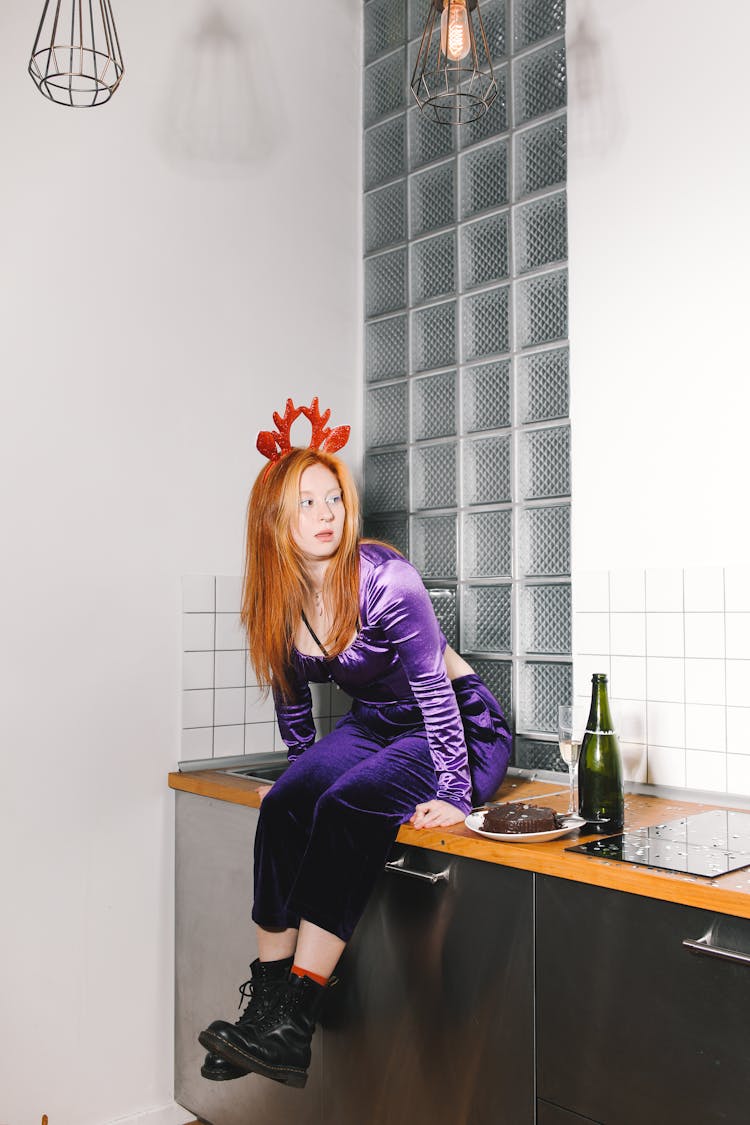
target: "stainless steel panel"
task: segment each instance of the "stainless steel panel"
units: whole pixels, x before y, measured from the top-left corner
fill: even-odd
[[[314,1043],[311,1073],[304,1091],[288,1089],[253,1074],[227,1083],[213,1083],[201,1077],[200,1068],[205,1052],[196,1039],[199,1031],[215,1018],[235,1019],[238,1013],[238,985],[249,977],[249,963],[258,954],[251,920],[253,839],[258,815],[256,810],[178,791],[176,795],[176,939],[175,1100],[209,1125],[290,1125],[319,1125],[321,1120],[322,1062],[321,1042]]]
[[[417,848],[397,848],[394,856],[399,868],[385,872],[337,972],[341,982],[331,993],[325,1028],[326,1075],[322,1120],[328,1125],[528,1125],[534,1121],[532,900],[534,879],[530,874]]]

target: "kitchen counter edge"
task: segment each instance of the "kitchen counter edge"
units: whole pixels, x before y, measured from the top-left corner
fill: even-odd
[[[461,823],[449,828],[416,830],[407,825],[401,827],[397,839],[399,843],[476,859],[504,866],[739,917],[750,918],[750,868],[728,874],[712,880],[651,869],[572,853],[565,849],[593,837],[582,832],[544,843],[505,843],[478,836]],[[168,775],[169,786],[174,790],[259,809],[260,801],[257,793],[260,783],[219,770],[206,770],[186,773],[173,772]],[[697,803],[633,793],[626,795],[626,826],[643,827],[725,806],[718,804]],[[541,801],[558,811],[564,811],[566,803],[558,787],[551,783],[508,777],[495,799]]]

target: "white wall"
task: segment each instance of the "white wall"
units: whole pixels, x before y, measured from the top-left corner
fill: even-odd
[[[747,50],[750,10],[741,0],[727,0],[707,19],[707,7],[698,0],[631,0],[625,5],[605,0],[568,0],[570,293],[573,448],[573,564],[575,569],[739,564],[746,561],[749,542],[746,492],[750,386],[750,355],[746,341],[750,225],[747,221],[747,188],[750,172],[746,103]]]
[[[5,0],[0,45],[0,117],[4,147],[0,183],[0,517],[2,521],[2,641],[0,648],[2,791],[0,813],[3,919],[0,929],[0,1122],[19,1125],[95,1125],[122,1119],[169,1125],[172,1075],[172,799],[165,778],[180,754],[180,575],[187,573],[236,573],[241,568],[243,511],[249,485],[260,464],[253,440],[288,394],[307,400],[316,392],[340,421],[358,422],[360,393],[359,100],[360,6],[344,0],[276,5],[236,0],[114,0],[127,74],[111,104],[75,112],[46,103],[24,71],[42,4]],[[225,22],[203,23],[217,9]]]
[[[628,779],[750,797],[750,569],[746,487],[750,409],[750,355],[745,342],[750,244],[746,197],[750,163],[744,102],[750,10],[739,0],[727,0],[710,14],[699,0],[634,0],[617,6],[605,0],[568,0],[570,312],[573,455],[573,649],[575,692],[587,698],[592,671],[607,671]],[[717,31],[720,47],[709,45]]]

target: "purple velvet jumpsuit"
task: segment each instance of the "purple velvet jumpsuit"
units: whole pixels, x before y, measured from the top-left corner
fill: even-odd
[[[360,544],[360,631],[349,647],[336,658],[309,656],[293,651],[293,700],[276,699],[277,719],[291,765],[262,801],[255,845],[255,892],[253,919],[267,930],[297,927],[302,917],[347,941],[350,937],[389,854],[400,825],[408,821],[418,804],[438,797],[464,812],[493,796],[507,769],[512,738],[500,706],[478,676],[473,674],[449,681],[442,658],[446,643],[420,575],[408,561],[382,544]],[[309,683],[331,679],[353,698],[352,708],[328,735],[316,742]]]

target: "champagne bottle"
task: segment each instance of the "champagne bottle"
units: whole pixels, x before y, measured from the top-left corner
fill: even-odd
[[[624,801],[621,760],[617,738],[610,713],[607,689],[607,675],[595,673],[592,677],[592,695],[590,711],[581,747],[578,777],[580,815],[588,821],[592,831],[607,834],[622,831],[624,823]]]

